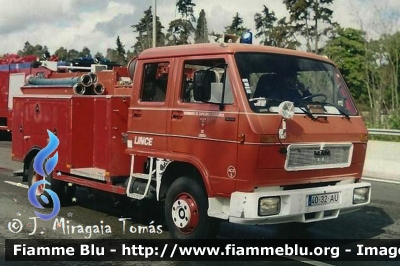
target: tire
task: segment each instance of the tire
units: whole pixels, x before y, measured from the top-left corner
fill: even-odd
[[[52,184],[50,177],[43,177],[35,172],[33,165],[34,161],[34,159],[32,159],[29,166],[28,171],[28,184],[29,188],[36,182],[45,179],[51,184]],[[42,206],[47,208],[52,207],[52,202],[45,203],[41,198],[41,194],[45,193],[45,189],[49,189],[53,190],[52,186],[51,185],[49,186],[44,184],[37,187],[36,192],[35,192],[37,200],[41,203]]]
[[[28,173],[28,186],[31,187],[33,183],[45,179],[51,184],[49,185],[39,185],[35,193],[38,200],[43,207],[52,207],[52,202],[45,203],[41,198],[41,196],[44,192],[46,195],[45,189],[49,189],[55,192],[59,198],[61,203],[66,204],[71,203],[71,200],[75,193],[76,187],[75,185],[70,186],[65,182],[53,179],[53,172],[49,174],[50,175],[45,178],[35,172],[33,165],[35,159],[32,159],[29,166]]]
[[[208,197],[202,185],[191,178],[185,177],[180,177],[173,182],[167,192],[165,203],[165,219],[169,232],[174,239],[181,239],[185,240],[213,238],[218,230],[219,222],[214,219],[209,217],[207,213],[208,207]]]

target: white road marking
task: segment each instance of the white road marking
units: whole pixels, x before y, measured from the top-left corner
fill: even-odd
[[[362,180],[368,181],[379,182],[383,183],[398,184],[400,185],[400,181],[390,180],[384,179],[372,178],[366,177],[362,177]]]
[[[29,187],[27,185],[15,182],[9,181],[4,181],[5,183],[16,186],[28,189]]]

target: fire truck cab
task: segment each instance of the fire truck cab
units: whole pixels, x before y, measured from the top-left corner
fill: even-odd
[[[370,202],[370,184],[361,181],[368,135],[367,130],[354,104],[344,81],[334,63],[327,59],[313,54],[263,46],[229,43],[216,44],[201,44],[147,49],[129,63],[128,70],[132,83],[130,89],[119,92],[113,88],[107,95],[22,95],[14,98],[13,137],[13,159],[25,162],[25,179],[31,183],[38,178],[32,168],[32,161],[36,153],[46,145],[47,134],[45,129],[55,132],[60,141],[58,163],[49,181],[60,196],[71,195],[71,184],[95,188],[140,200],[151,196],[164,204],[165,217],[171,236],[179,239],[206,238],[215,233],[217,221],[223,220],[243,224],[267,224],[293,222],[306,223],[336,218],[339,214],[358,209]]]

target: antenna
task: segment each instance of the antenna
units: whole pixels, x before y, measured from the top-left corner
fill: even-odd
[[[152,40],[152,46],[153,48],[156,47],[156,20],[157,14],[156,10],[157,0],[153,0],[153,23]]]

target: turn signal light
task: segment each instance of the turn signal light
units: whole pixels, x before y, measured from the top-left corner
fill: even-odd
[[[361,134],[360,138],[361,142],[365,142],[368,141],[369,137],[369,135],[367,134]]]

